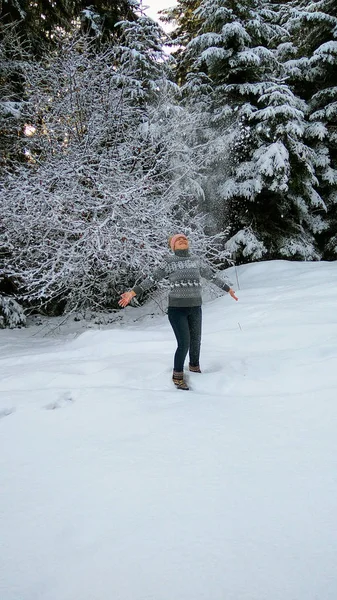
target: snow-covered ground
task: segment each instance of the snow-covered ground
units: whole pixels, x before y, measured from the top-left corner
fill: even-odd
[[[141,309],[126,308],[129,323],[112,325],[109,329],[87,331],[76,337],[44,337],[32,329],[0,332],[0,520],[0,600],[337,600],[337,263],[291,263],[280,261],[239,267],[238,304],[226,295],[204,304],[202,375],[190,374],[191,392],[173,390],[170,378],[175,341],[165,315],[131,321]]]

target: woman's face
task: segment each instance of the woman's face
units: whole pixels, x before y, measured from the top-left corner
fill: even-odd
[[[187,239],[185,237],[181,236],[176,241],[174,247],[175,250],[187,250],[189,247],[189,243]]]

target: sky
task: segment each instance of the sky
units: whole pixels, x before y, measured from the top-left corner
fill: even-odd
[[[173,6],[177,4],[176,0],[145,0],[143,3],[143,7],[148,6],[148,8],[146,12],[149,16],[155,20],[158,20],[158,13],[159,11]]]

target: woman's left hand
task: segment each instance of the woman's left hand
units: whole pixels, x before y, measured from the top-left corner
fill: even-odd
[[[238,301],[238,297],[235,295],[235,291],[231,288],[230,288],[229,292],[228,292],[234,300]]]

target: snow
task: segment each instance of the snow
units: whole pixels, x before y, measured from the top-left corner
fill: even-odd
[[[320,140],[322,140],[327,137],[328,133],[328,129],[326,127],[323,123],[315,122],[317,123],[311,123],[306,126],[306,135],[311,138],[317,138]]]
[[[276,176],[280,173],[289,173],[289,153],[287,149],[281,141],[277,141],[267,146],[265,145],[261,146],[254,152],[257,159],[257,163],[258,171],[264,175],[271,177],[275,174]],[[277,180],[273,183],[275,187],[280,187]]]
[[[313,54],[314,56],[321,55],[319,56],[325,60],[326,60],[332,64],[334,64],[336,59],[334,59],[334,55],[336,55],[337,57],[337,41],[332,41],[331,39],[331,41],[324,43],[315,50]]]
[[[228,49],[213,47],[209,47],[202,52],[199,60],[200,62],[204,61],[209,65],[211,65],[213,61],[220,60],[225,60],[231,55],[231,51],[227,50]]]
[[[205,303],[202,355],[203,375],[190,374],[191,392],[173,390],[170,377],[174,340],[166,316],[136,318],[142,309],[126,308],[123,324],[85,332],[75,338],[72,331],[46,339],[37,327],[0,332],[0,457],[1,486],[0,503],[0,596],[2,600],[247,600],[335,600],[337,592],[337,504],[337,436],[336,263],[274,261],[242,266],[237,271],[240,286],[237,304],[227,295]],[[230,268],[228,275],[236,283],[236,271]]]
[[[246,228],[239,231],[226,242],[226,248],[230,253],[230,255],[235,256],[241,248],[243,248],[242,253],[244,257],[250,256],[257,260],[262,259],[267,250],[263,243],[259,240],[257,238],[251,228]]]
[[[5,101],[1,101],[0,104],[0,114],[7,116],[11,116],[16,118],[19,119],[21,115],[22,106],[22,102]]]
[[[247,44],[251,43],[251,37],[243,25],[240,22],[236,21],[235,22],[227,23],[223,26],[221,32],[223,40],[226,43],[234,38],[235,38],[242,44]]]
[[[235,55],[235,57],[232,62],[233,62],[233,66],[235,65],[254,66],[260,66],[261,62],[261,59],[259,55],[255,50],[256,49],[246,49],[239,52]]]
[[[22,308],[13,298],[5,297],[0,294],[0,328],[6,328],[4,327],[14,328],[26,324],[26,317]]]
[[[95,34],[97,36],[101,36],[102,34],[102,25],[101,23],[102,19],[99,14],[93,10],[92,11],[92,7],[85,9],[81,11],[81,17],[83,20],[86,19],[89,21],[91,29]]]
[[[188,45],[189,48],[195,48],[198,50],[203,50],[209,48],[210,46],[213,47],[222,42],[222,38],[219,34],[212,32],[208,32],[199,35],[191,40]],[[212,48],[215,50],[217,48]]]

